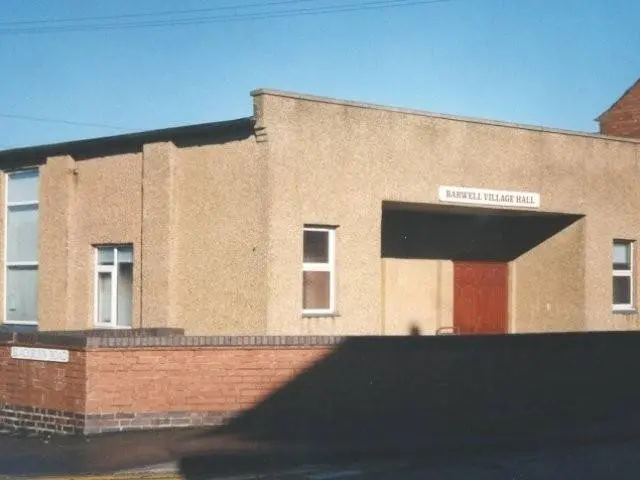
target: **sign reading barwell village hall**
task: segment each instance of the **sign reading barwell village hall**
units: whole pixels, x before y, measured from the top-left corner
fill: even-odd
[[[540,208],[540,197],[539,193],[512,191],[495,190],[474,188],[447,186],[439,186],[439,198],[440,202],[483,205],[528,208]]]
[[[41,361],[67,363],[69,362],[69,351],[67,350],[25,347],[11,347],[11,358],[16,359]]]

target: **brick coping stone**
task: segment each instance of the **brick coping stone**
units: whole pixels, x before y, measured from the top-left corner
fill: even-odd
[[[13,344],[63,347],[80,349],[89,348],[157,347],[183,347],[268,346],[280,347],[329,346],[340,344],[347,337],[339,336],[295,336],[283,335],[277,336],[255,335],[203,336],[185,336],[182,329],[148,329],[146,330],[112,330],[72,331],[27,333],[0,331],[0,344]]]

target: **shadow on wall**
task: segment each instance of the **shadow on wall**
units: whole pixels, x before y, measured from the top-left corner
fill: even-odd
[[[636,353],[640,350],[640,333],[624,333],[552,334],[496,336],[473,336],[350,338],[337,347],[333,353],[313,366],[258,405],[230,422],[203,435],[201,453],[185,455],[181,461],[181,473],[188,478],[267,470],[309,463],[351,461],[365,458],[400,455],[441,455],[486,449],[515,448],[581,442],[639,433],[640,368]],[[241,438],[253,446],[247,453],[222,451],[212,446],[225,438]]]
[[[420,328],[417,324],[413,323],[410,328],[409,331],[409,335],[414,336],[419,336],[421,335],[421,331]]]
[[[475,213],[467,213],[474,210],[466,207],[463,211],[451,211],[445,210],[427,211],[383,210],[381,234],[381,254],[383,258],[435,259],[497,261],[505,262],[512,261],[582,218],[578,215],[522,212],[493,212],[489,214],[484,210],[475,209]]]

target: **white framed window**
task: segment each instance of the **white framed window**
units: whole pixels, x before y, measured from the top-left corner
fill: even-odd
[[[634,290],[635,286],[634,275],[635,268],[634,255],[634,242],[626,240],[614,240],[613,245],[613,297],[612,301],[614,310],[633,310],[635,299]]]
[[[95,314],[95,325],[100,327],[125,328],[131,328],[133,311],[132,305],[133,289],[133,245],[117,245],[115,246],[99,246],[95,248],[95,300],[94,304]]]
[[[327,227],[317,227],[305,226],[303,232],[303,314],[335,314],[335,228]]]
[[[5,219],[5,236],[4,251],[5,269],[4,322],[9,324],[38,325],[38,272],[39,204],[39,173],[38,168],[12,172],[6,174],[5,195],[6,214]]]

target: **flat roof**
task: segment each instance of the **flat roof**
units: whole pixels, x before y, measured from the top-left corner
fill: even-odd
[[[40,164],[48,157],[62,155],[72,155],[76,160],[124,153],[139,152],[146,143],[171,141],[178,146],[191,146],[245,139],[254,134],[254,117],[243,117],[237,119],[152,130],[56,143],[0,150],[0,168],[10,168],[19,166]],[[640,143],[640,139],[628,138],[524,124],[499,121],[480,118],[443,114],[420,110],[347,100],[265,88],[252,90],[251,96],[268,95],[277,96],[319,103],[323,103],[406,114],[439,119],[532,131],[585,137],[600,140],[609,140],[636,144]]]
[[[0,151],[0,166],[7,166],[8,163],[19,162],[39,163],[47,157],[62,155],[70,155],[77,159],[89,158],[97,156],[140,151],[143,145],[148,143],[172,141],[177,145],[192,145],[222,142],[243,139],[253,134],[253,117],[245,117],[232,120],[191,125],[160,129],[50,144],[14,148]]]
[[[640,143],[640,139],[605,135],[598,133],[593,133],[525,124],[480,118],[437,113],[421,110],[399,107],[395,107],[371,103],[340,99],[266,88],[262,88],[251,91],[251,96],[269,95],[321,103],[392,112],[448,120],[494,126],[549,133],[577,136],[603,140],[611,140],[629,143]]]

